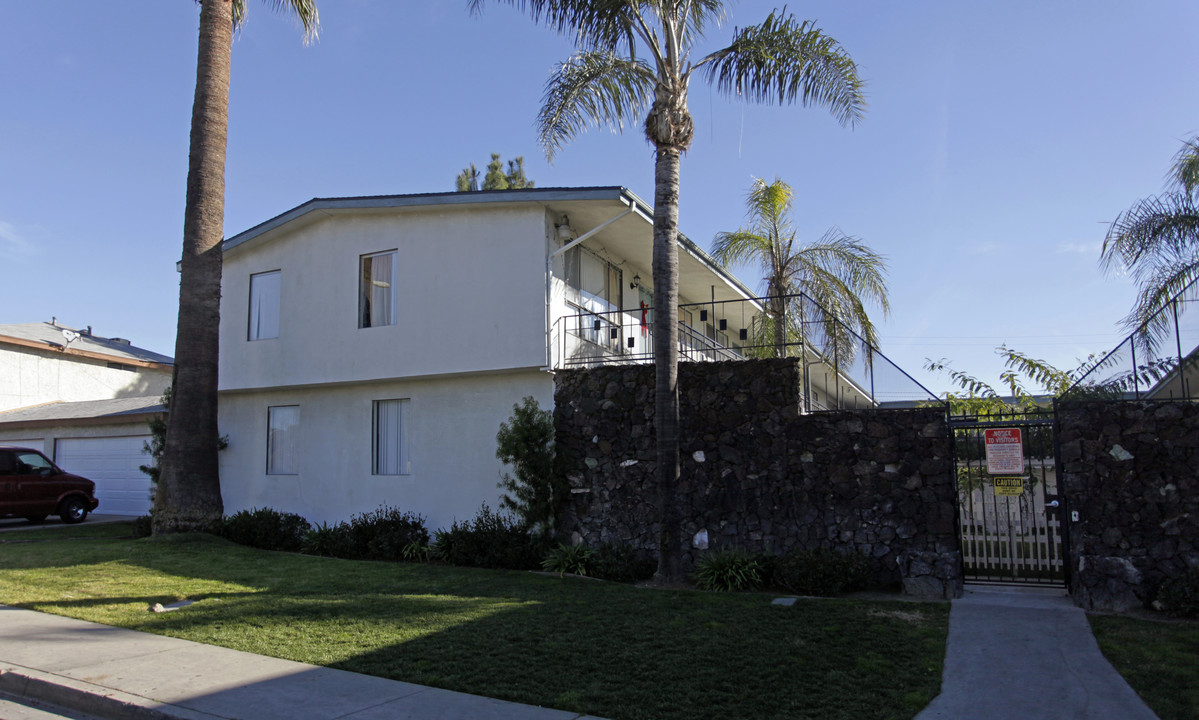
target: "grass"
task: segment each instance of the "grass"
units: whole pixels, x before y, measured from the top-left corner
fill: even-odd
[[[1143,620],[1114,616],[1090,616],[1091,625],[1103,653],[1116,669],[1162,720],[1193,720],[1199,717],[1199,622],[1167,622]]]
[[[0,603],[357,672],[610,718],[737,718],[906,719],[915,716],[939,691],[948,621],[948,605],[848,600],[801,600],[792,607],[771,605],[772,595],[646,589],[595,581],[422,564],[344,561],[254,550],[204,535],[132,540],[127,525],[19,532],[0,536]],[[182,611],[157,614],[146,611],[150,604],[187,598],[198,601]]]

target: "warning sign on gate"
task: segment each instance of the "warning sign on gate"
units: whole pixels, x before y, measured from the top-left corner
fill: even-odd
[[[1024,477],[993,477],[993,483],[994,491],[996,496],[1018,496],[1022,494],[1024,490]]]
[[[1005,475],[1022,474],[1024,470],[1024,462],[1021,430],[1017,428],[998,428],[984,430],[986,460],[988,473],[992,475]]]

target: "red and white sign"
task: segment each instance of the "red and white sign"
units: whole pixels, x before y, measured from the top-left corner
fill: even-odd
[[[994,475],[1005,475],[1022,474],[1024,470],[1024,462],[1021,430],[1017,428],[1004,428],[1000,429],[988,429],[984,431],[987,468],[988,473]]]

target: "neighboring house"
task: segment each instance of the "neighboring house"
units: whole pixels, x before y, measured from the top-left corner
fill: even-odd
[[[574,363],[648,360],[651,318],[643,308],[652,305],[652,210],[624,187],[602,187],[315,199],[225,241],[222,289],[219,426],[230,442],[220,456],[225,512],[265,506],[301,514],[315,522],[336,522],[384,504],[425,515],[431,529],[471,518],[483,502],[496,506],[503,467],[495,456],[496,432],[523,396],[534,396],[544,409],[553,407],[553,368]],[[681,345],[689,358],[735,358],[744,316],[724,317],[722,301],[748,301],[752,293],[686,238],[679,237],[680,302],[709,304],[681,309]]]
[[[172,380],[173,359],[132,345],[127,339],[97,337],[89,328],[81,331],[51,323],[0,325],[0,444],[26,445],[42,451],[64,469],[96,481],[101,513],[139,515],[149,512],[150,481],[137,467],[149,461],[142,449],[149,436],[147,421],[163,412],[159,399]]]

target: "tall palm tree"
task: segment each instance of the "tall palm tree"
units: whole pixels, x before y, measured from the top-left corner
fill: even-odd
[[[1139,292],[1133,309],[1123,322],[1132,330],[1141,330],[1139,341],[1152,348],[1168,330],[1172,318],[1159,311],[1173,299],[1199,278],[1199,135],[1183,144],[1168,175],[1168,190],[1160,195],[1141,200],[1118,216],[1109,229],[1102,248],[1101,264],[1108,272],[1128,270],[1139,285]]]
[[[809,22],[799,22],[790,14],[772,12],[761,24],[737,29],[730,45],[693,61],[690,52],[708,29],[723,22],[726,3],[721,0],[498,0],[530,13],[534,20],[573,38],[579,52],[556,67],[548,80],[539,117],[540,139],[549,159],[568,141],[591,124],[621,130],[625,123],[644,115],[643,131],[655,150],[653,246],[656,472],[661,507],[658,580],[667,584],[683,580],[681,522],[675,498],[679,474],[679,412],[677,388],[678,338],[678,264],[677,252],[680,158],[693,139],[693,122],[688,107],[688,85],[697,70],[723,94],[748,100],[825,106],[843,126],[858,122],[865,105],[856,65],[838,43]],[[468,0],[472,11],[478,12],[487,0]]]
[[[190,140],[173,389],[160,477],[155,496],[154,533],[181,532],[204,529],[221,517],[223,511],[218,468],[217,404],[220,300],[224,206],[224,185],[231,50],[234,30],[245,14],[245,0],[197,0],[201,5],[196,86]],[[319,21],[315,0],[267,0],[275,9],[291,11],[302,23],[308,41],[316,37]]]
[[[866,310],[866,300],[878,304],[885,315],[890,310],[887,297],[885,259],[859,240],[833,227],[818,242],[806,244],[798,241],[791,219],[794,203],[793,188],[777,177],[772,183],[756,178],[747,197],[748,225],[735,231],[718,233],[714,241],[713,256],[723,264],[755,264],[764,271],[769,315],[773,323],[773,342],[776,356],[784,357],[788,343],[790,317],[800,317],[800,343],[809,342],[803,334],[804,321],[813,320],[819,323],[826,344],[821,348],[826,355],[845,361],[854,356],[856,348],[850,329],[871,345],[877,345],[877,334]],[[805,303],[795,295],[802,292],[815,302]]]

